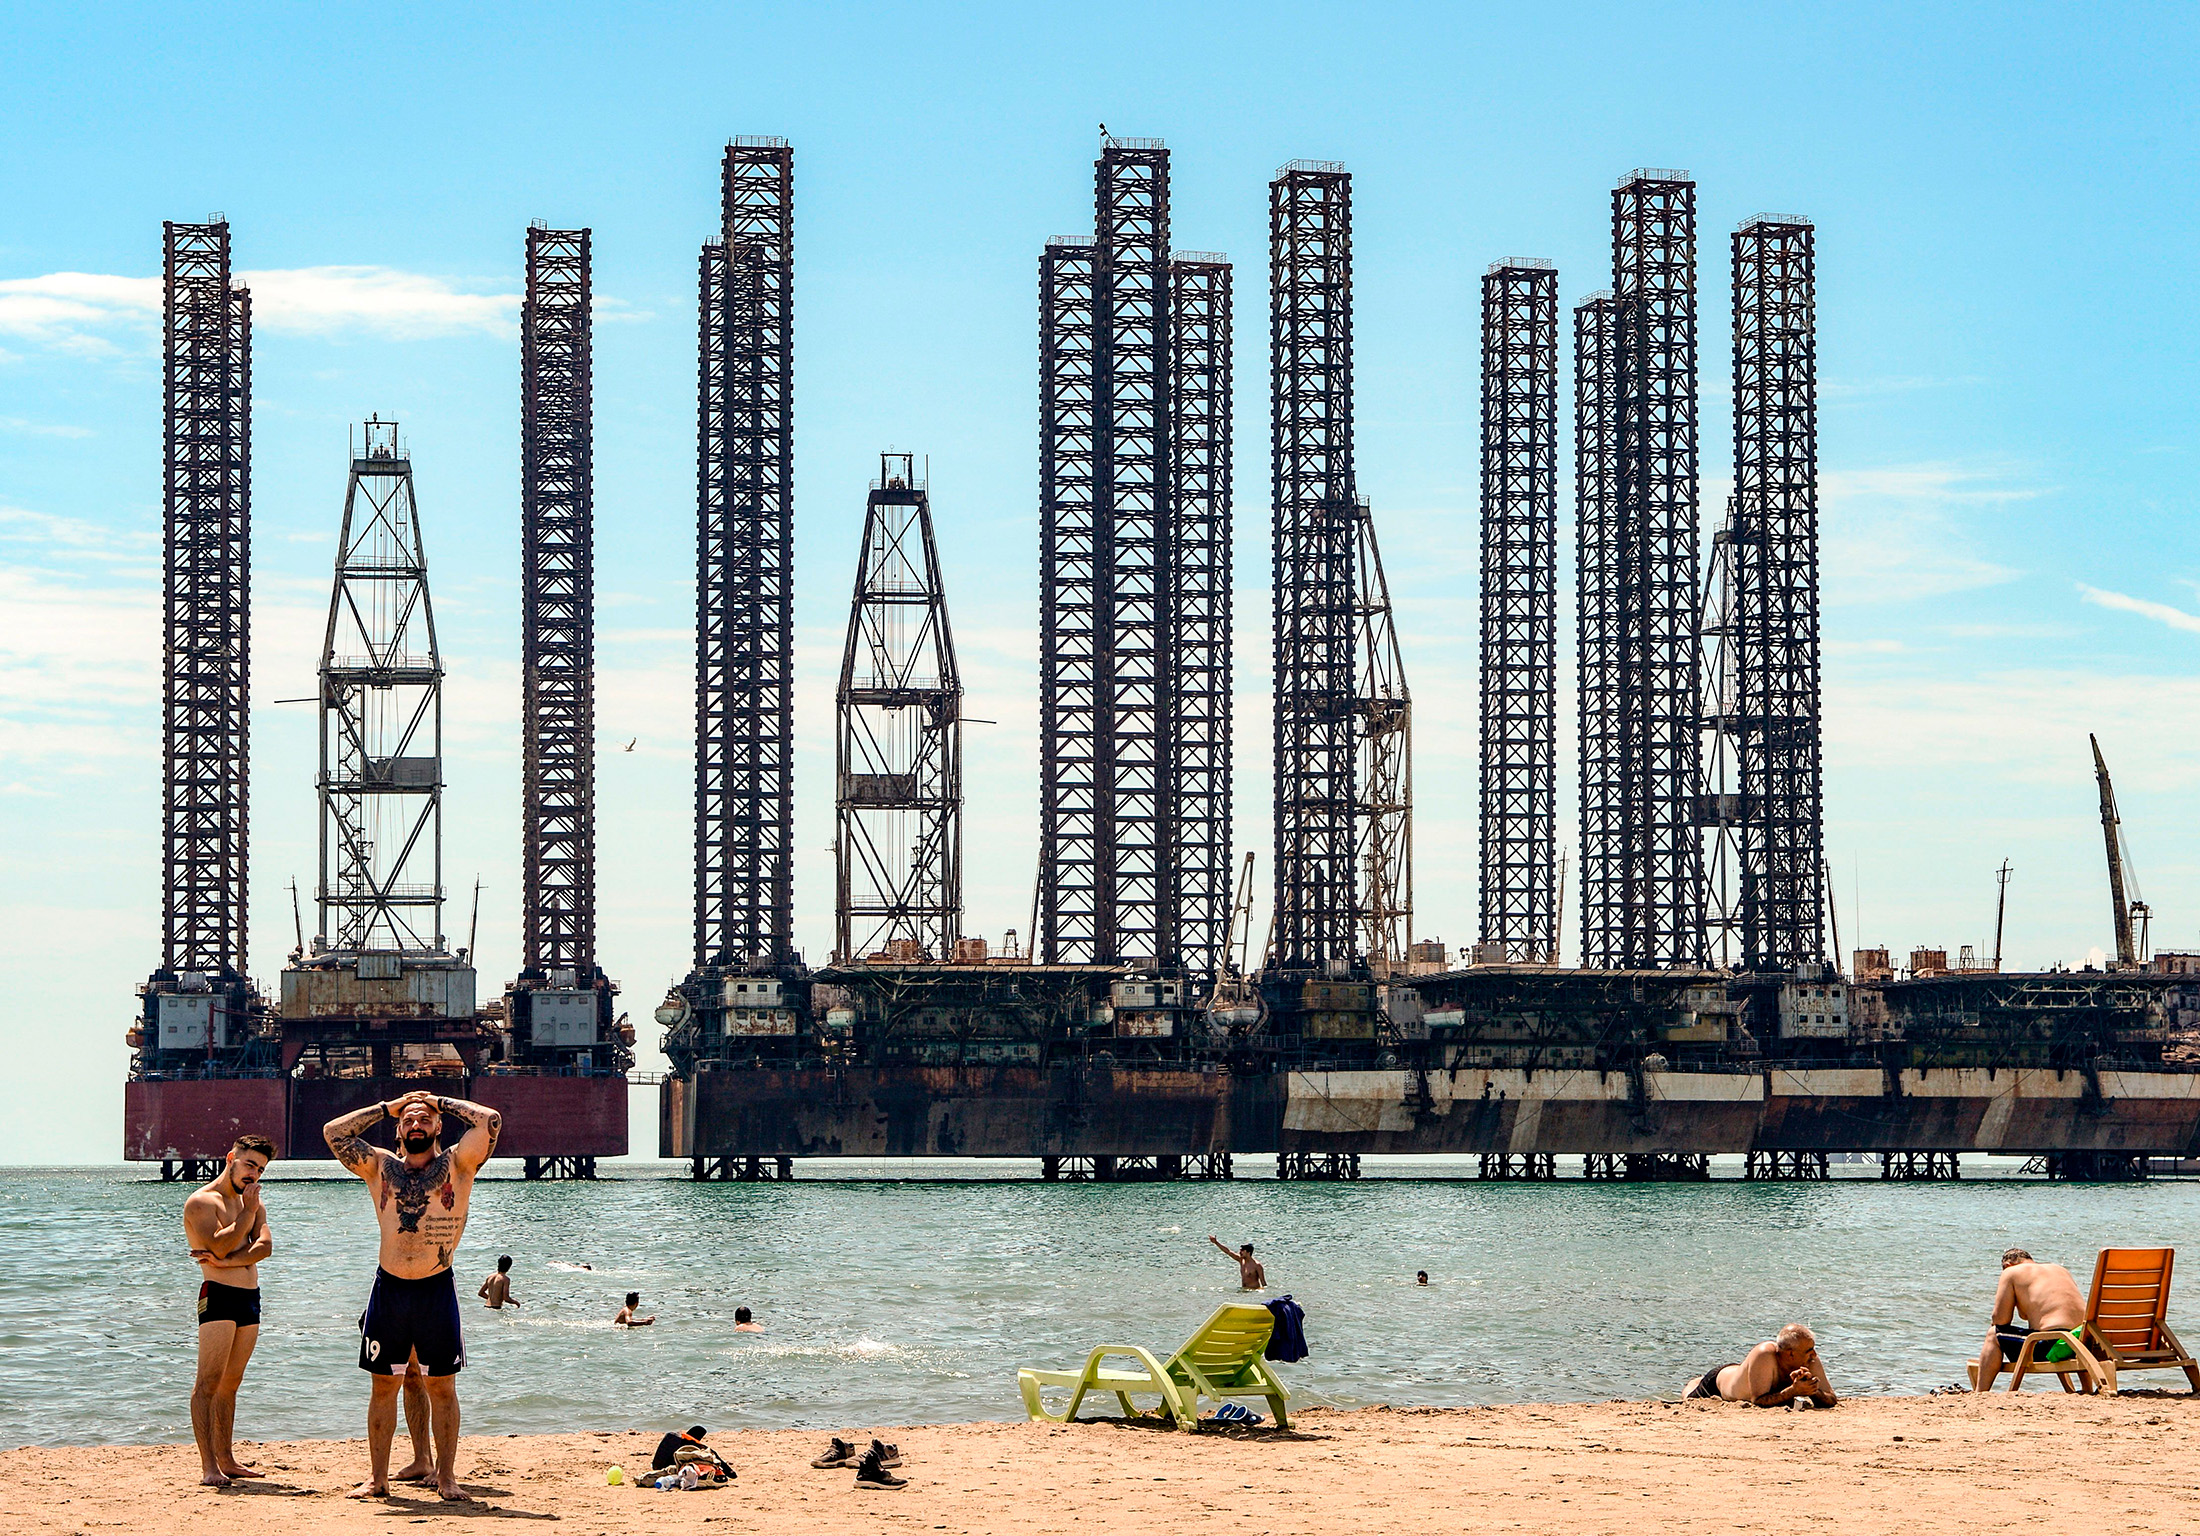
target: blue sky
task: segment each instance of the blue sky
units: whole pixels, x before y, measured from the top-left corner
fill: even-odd
[[[309,691],[341,503],[346,426],[372,412],[399,418],[413,447],[451,693],[450,885],[481,879],[484,986],[517,963],[517,363],[512,321],[529,218],[595,230],[601,723],[601,799],[603,955],[643,1019],[688,953],[695,253],[714,220],[717,150],[730,133],[782,133],[795,144],[797,201],[798,941],[822,955],[830,936],[830,698],[866,485],[885,447],[926,453],[972,716],[969,752],[971,930],[1026,926],[1035,842],[1035,262],[1047,235],[1089,229],[1096,126],[1165,138],[1174,152],[1174,243],[1238,259],[1239,841],[1267,856],[1265,181],[1291,157],[1342,159],[1355,172],[1360,481],[1378,511],[1417,707],[1420,933],[1473,938],[1477,295],[1481,269],[1503,255],[1554,258],[1566,305],[1609,282],[1608,190],[1631,166],[1684,166],[1700,181],[1705,508],[1722,505],[1728,464],[1727,231],[1757,211],[1808,214],[1819,226],[1829,839],[1847,944],[1991,944],[1993,867],[2011,859],[2009,958],[2022,965],[2082,959],[2108,939],[2086,731],[2109,750],[2159,943],[2200,946],[2200,839],[2191,816],[2200,584],[2192,522],[2200,360],[2194,312],[2195,13],[2168,7],[1163,5],[519,8],[68,7],[28,3],[11,12],[0,115],[0,493],[0,918],[8,927],[0,1161],[113,1157],[133,987],[158,958],[159,222],[225,211],[256,294],[253,969],[271,979],[290,943],[287,881],[312,882],[311,711],[270,701]]]

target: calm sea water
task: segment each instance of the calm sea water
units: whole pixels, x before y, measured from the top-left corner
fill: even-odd
[[[803,1164],[789,1185],[693,1185],[674,1164],[633,1163],[594,1186],[483,1180],[459,1263],[470,1360],[460,1384],[469,1434],[667,1426],[820,1427],[1018,1417],[1017,1364],[1072,1364],[1102,1340],[1169,1349],[1235,1289],[1235,1270],[1205,1239],[1253,1240],[1273,1283],[1305,1306],[1312,1357],[1284,1371],[1298,1402],[1341,1405],[1603,1399],[1662,1394],[1795,1318],[1814,1325],[1836,1386],[1846,1392],[1917,1391],[1961,1377],[1983,1334],[2001,1249],[2015,1242],[2088,1278],[2104,1243],[2200,1246],[2200,1185],[2068,1186],[1969,1171],[1962,1184],[1883,1184],[1872,1174],[1815,1185],[1514,1185],[1418,1178],[1446,1161],[1372,1159],[1358,1184],[1276,1183],[1259,1159],[1242,1159],[1238,1182],[1141,1185],[1039,1184],[1025,1165],[961,1165],[947,1182],[936,1164]],[[0,1444],[187,1441],[196,1273],[183,1254],[179,1210],[187,1190],[131,1170],[0,1170]],[[279,1251],[262,1269],[266,1324],[240,1402],[238,1434],[251,1440],[360,1434],[367,1396],[353,1331],[372,1276],[375,1226],[360,1184],[277,1172],[266,1195]],[[518,1312],[488,1313],[471,1296],[501,1251],[513,1254]],[[660,1322],[629,1334],[608,1321],[630,1288]],[[2172,1300],[2172,1322],[2200,1317],[2200,1265]],[[738,1305],[754,1307],[766,1334],[734,1333]]]

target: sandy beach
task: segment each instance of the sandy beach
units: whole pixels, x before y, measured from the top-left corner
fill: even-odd
[[[466,1439],[462,1479],[479,1506],[444,1506],[417,1489],[367,1507],[340,1497],[364,1471],[361,1442],[301,1441],[252,1446],[266,1482],[224,1491],[197,1488],[191,1447],[30,1448],[0,1452],[0,1531],[294,1535],[490,1517],[560,1521],[587,1532],[734,1529],[838,1533],[862,1526],[957,1532],[1069,1533],[1102,1516],[1151,1526],[1217,1520],[1248,1536],[1359,1536],[1450,1529],[1568,1533],[1639,1532],[1647,1519],[1739,1532],[1827,1528],[1858,1536],[2030,1527],[2173,1533],[2200,1529],[2200,1483],[2189,1454],[2200,1398],[2136,1395],[2101,1402],[2033,1392],[2016,1397],[1847,1399],[1836,1411],[1751,1410],[1738,1405],[1633,1403],[1452,1409],[1306,1410],[1289,1430],[1179,1432],[1103,1419],[1071,1425],[850,1426],[902,1445],[906,1489],[856,1489],[850,1473],[808,1467],[825,1436],[810,1431],[724,1433],[712,1439],[741,1475],[726,1491],[680,1494],[606,1485],[607,1467],[646,1468],[656,1432]]]

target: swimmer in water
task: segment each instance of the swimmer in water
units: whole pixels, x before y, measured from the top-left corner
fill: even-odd
[[[513,1261],[511,1255],[501,1255],[498,1261],[496,1271],[484,1280],[477,1293],[490,1309],[500,1309],[507,1305],[517,1308],[521,1305],[511,1297],[509,1276]]]
[[[1210,1234],[1210,1242],[1239,1265],[1242,1289],[1248,1291],[1264,1289],[1266,1285],[1263,1267],[1254,1257],[1254,1246],[1249,1243],[1243,1244],[1239,1250],[1232,1250]]]
[[[751,1308],[744,1306],[736,1310],[735,1331],[750,1332],[764,1332],[763,1325],[754,1322]]]
[[[613,1320],[615,1326],[630,1327],[640,1327],[652,1325],[656,1320],[654,1315],[642,1317],[636,1315],[639,1301],[639,1292],[626,1293],[625,1303]]]

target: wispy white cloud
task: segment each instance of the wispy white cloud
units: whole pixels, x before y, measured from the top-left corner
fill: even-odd
[[[1979,382],[1976,375],[1942,377],[1917,375],[1847,380],[1833,379],[1821,380],[1819,386],[1821,399],[1830,403],[1921,391]]]
[[[75,425],[42,423],[16,416],[0,416],[0,431],[21,435],[67,438],[87,438],[93,435],[90,429]]]
[[[268,331],[324,336],[356,331],[406,339],[472,333],[508,336],[514,328],[522,296],[438,276],[369,265],[333,265],[302,268],[246,271],[237,275],[252,291],[254,324]],[[0,333],[44,348],[96,355],[121,350],[119,340],[142,349],[157,330],[162,298],[159,278],[61,271],[34,277],[0,280]]]
[[[330,266],[285,270],[264,270],[240,274],[252,292],[254,320],[275,329],[314,334],[360,329],[403,337],[442,335],[474,331],[506,336],[513,330],[522,296],[517,293],[468,293],[447,279],[373,266]]]
[[[2200,633],[2200,616],[2169,605],[2078,583],[2077,588],[2085,601],[2106,608],[2138,615],[2185,632]]]
[[[2046,489],[2013,482],[2014,472],[2000,467],[1932,463],[1824,472],[1820,479],[1829,604],[1906,603],[2012,581],[2022,572],[1987,556],[1971,524],[1980,513],[2038,498]]]

